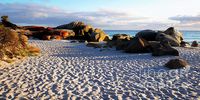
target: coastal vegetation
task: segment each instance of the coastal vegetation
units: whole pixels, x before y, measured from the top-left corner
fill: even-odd
[[[3,61],[7,62],[11,62],[17,59],[20,59],[27,56],[35,56],[39,54],[40,53],[40,49],[36,47],[32,46],[28,43],[28,38],[25,34],[24,36],[25,32],[22,30],[15,30],[9,27],[6,27],[2,24],[5,19],[6,18],[8,18],[4,16],[2,18],[2,23],[0,25],[0,60]]]

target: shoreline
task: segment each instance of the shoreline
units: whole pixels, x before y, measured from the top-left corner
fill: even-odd
[[[200,44],[200,38],[196,38],[199,37],[200,33],[200,29],[199,31],[193,31],[185,30],[187,31],[183,30],[181,30],[179,31],[183,33],[184,41],[191,43],[194,41],[198,41]],[[139,32],[143,30],[103,30],[109,35],[110,39],[113,35],[121,33],[119,34],[127,34],[131,36],[134,36]],[[195,32],[195,34],[193,33],[191,32]],[[189,37],[192,36],[194,37]]]

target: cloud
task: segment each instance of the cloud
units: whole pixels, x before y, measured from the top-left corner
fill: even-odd
[[[74,16],[72,16],[64,11],[60,9],[54,7],[48,7],[37,5],[16,4],[0,4],[0,15],[8,15],[12,21],[16,23],[33,24],[39,24],[52,25],[50,26],[56,25],[67,22],[71,20],[74,20],[78,18]]]
[[[198,16],[180,16],[170,17],[171,20],[181,21],[179,22],[184,23],[196,22],[200,22],[200,15],[196,15]]]
[[[20,4],[16,3],[8,4],[1,4],[0,2],[0,15],[8,15],[11,21],[17,24],[24,25],[41,25],[52,26],[56,26],[72,22],[73,21],[82,21],[93,26],[98,28],[109,29],[130,29],[165,29],[171,26],[177,26],[177,23],[181,23],[186,22],[186,20],[194,22],[199,21],[198,17],[192,17],[188,18],[184,17],[172,17],[168,19],[158,19],[146,17],[142,17],[137,15],[133,15],[128,12],[123,12],[106,9],[100,9],[96,11],[74,12],[66,10],[56,7],[52,7],[44,6],[36,4]],[[178,27],[184,27],[184,28],[189,26],[189,23],[188,26],[179,25]]]
[[[180,27],[184,29],[187,28],[187,29],[198,30],[200,29],[200,15],[195,15],[197,16],[176,16],[168,18],[171,20],[174,20],[178,22],[180,23],[175,26]]]

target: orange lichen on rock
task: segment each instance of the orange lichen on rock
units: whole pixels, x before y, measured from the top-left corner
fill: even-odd
[[[49,35],[44,35],[43,38],[43,40],[51,40],[51,36]]]
[[[67,38],[69,35],[70,34],[66,31],[61,31],[60,37],[61,35],[63,38]]]
[[[62,37],[58,35],[54,35],[54,39],[57,40],[61,40],[62,38]]]

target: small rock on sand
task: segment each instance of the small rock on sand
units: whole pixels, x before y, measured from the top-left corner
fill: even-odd
[[[182,59],[174,59],[170,60],[167,64],[166,62],[165,66],[171,69],[185,68],[186,67],[189,65],[186,60]]]

